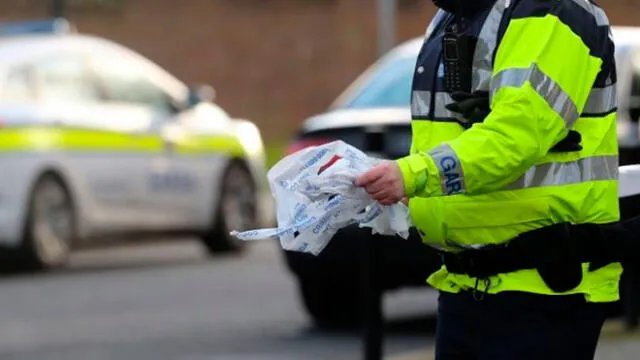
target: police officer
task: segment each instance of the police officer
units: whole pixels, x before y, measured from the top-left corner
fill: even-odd
[[[615,257],[602,257],[607,244],[595,229],[617,223],[619,216],[617,177],[618,162],[616,126],[616,75],[613,43],[607,18],[602,8],[588,0],[432,0],[440,8],[430,26],[416,64],[411,97],[413,139],[410,156],[385,162],[362,175],[356,182],[381,204],[393,204],[407,199],[412,218],[425,243],[441,250],[444,266],[426,281],[440,291],[436,351],[437,360],[466,359],[536,359],[592,359],[607,310],[605,304],[618,300],[618,285],[622,267]],[[580,234],[581,224],[597,226]]]

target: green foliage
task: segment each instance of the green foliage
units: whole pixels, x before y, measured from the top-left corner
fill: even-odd
[[[284,153],[286,146],[286,142],[282,141],[273,141],[265,144],[266,159],[267,165],[268,170],[273,166],[280,160],[284,157]]]

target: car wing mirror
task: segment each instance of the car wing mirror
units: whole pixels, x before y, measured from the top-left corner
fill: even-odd
[[[215,90],[212,86],[204,84],[205,85],[200,85],[194,86],[189,89],[188,102],[189,107],[193,107],[203,102],[212,102],[216,99],[216,94]]]

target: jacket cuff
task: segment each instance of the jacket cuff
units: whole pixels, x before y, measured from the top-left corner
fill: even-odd
[[[430,166],[429,162],[433,162],[430,158],[420,154],[414,154],[396,160],[402,174],[404,185],[405,195],[408,197],[412,197],[419,193],[423,192],[427,188],[429,170]]]

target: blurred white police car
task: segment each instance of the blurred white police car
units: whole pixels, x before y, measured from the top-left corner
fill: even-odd
[[[75,33],[64,19],[0,24],[0,221],[0,244],[8,258],[23,266],[45,269],[64,266],[72,249],[113,235],[159,233],[198,235],[211,253],[242,249],[241,242],[228,235],[230,230],[269,226],[274,222],[273,205],[266,180],[264,149],[259,129],[250,121],[231,118],[225,111],[213,103],[213,90],[206,86],[192,89],[149,60],[129,49],[105,39]]]

